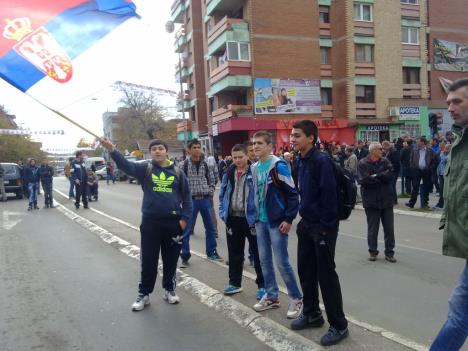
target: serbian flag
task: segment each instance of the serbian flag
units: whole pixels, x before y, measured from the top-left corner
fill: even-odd
[[[89,67],[93,67],[92,74],[97,75],[101,66],[104,70],[106,61],[113,58],[102,58],[109,53],[106,47],[96,51],[101,61],[87,56],[91,49],[95,48],[112,32],[116,32],[129,19],[138,18],[135,5],[132,1],[120,0],[96,0],[92,1],[78,0],[0,0],[0,77],[22,91],[32,96],[31,92],[46,92],[50,96],[55,90],[68,85],[73,85],[75,81],[80,79],[80,71],[84,66],[89,71]]]

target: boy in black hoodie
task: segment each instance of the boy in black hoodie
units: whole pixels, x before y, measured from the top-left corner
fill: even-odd
[[[149,294],[153,292],[157,274],[157,267],[160,250],[163,263],[163,279],[164,299],[172,304],[179,303],[179,298],[175,292],[176,284],[175,275],[182,242],[182,235],[192,212],[192,201],[187,179],[184,173],[175,168],[173,162],[167,159],[168,148],[166,142],[159,140],[151,140],[149,147],[152,159],[151,163],[136,163],[126,160],[123,156],[107,138],[100,138],[101,145],[107,149],[118,167],[127,174],[136,178],[142,185],[144,194],[142,206],[142,221],[140,226],[141,238],[140,252],[141,270],[141,278],[138,289],[138,296],[132,307],[133,312],[142,310],[150,303]]]

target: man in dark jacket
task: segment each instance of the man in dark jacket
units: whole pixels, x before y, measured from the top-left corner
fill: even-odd
[[[122,155],[108,139],[102,137],[101,145],[106,148],[117,165],[121,169],[127,174],[136,178],[143,187],[142,218],[140,227],[141,239],[140,259],[141,263],[141,278],[138,289],[138,296],[132,306],[133,311],[141,311],[150,303],[149,294],[153,292],[156,280],[159,255],[161,250],[163,266],[163,279],[164,299],[171,304],[176,304],[181,299],[175,294],[176,282],[175,276],[182,243],[182,233],[186,227],[192,211],[192,203],[190,191],[186,176],[167,159],[168,144],[161,140],[152,140],[149,145],[152,160],[151,164],[130,162]]]
[[[394,177],[392,183],[394,204],[398,204],[397,198],[396,185],[397,180],[400,174],[400,157],[399,153],[389,141],[383,141],[382,146],[384,151],[383,156],[388,159],[391,163],[393,168],[393,175]]]
[[[368,155],[368,151],[365,146],[363,141],[362,140],[358,140],[358,143],[356,148],[355,151],[354,151],[359,161]]]
[[[409,197],[411,193],[412,179],[410,164],[410,158],[412,150],[412,146],[413,142],[409,137],[403,144],[403,148],[400,153],[400,157],[402,170],[401,175],[402,173],[402,178],[401,191],[402,195],[406,193],[406,197]]]
[[[330,327],[328,331],[321,339],[321,344],[325,346],[336,344],[348,336],[347,320],[344,313],[340,283],[335,268],[334,256],[339,227],[338,212],[338,198],[336,177],[333,162],[326,153],[321,153],[314,145],[318,137],[318,129],[313,122],[305,120],[294,124],[291,136],[291,142],[295,149],[300,152],[301,156],[298,163],[298,185],[300,196],[299,214],[302,218],[297,227],[298,243],[298,272],[304,296],[303,300],[304,304],[303,313],[291,323],[291,328],[296,330],[321,327],[324,322],[319,306],[319,296],[318,287],[320,287]]]
[[[421,190],[421,209],[429,209],[428,203],[429,201],[429,192],[431,184],[431,173],[436,161],[432,149],[427,146],[427,141],[423,136],[417,139],[418,149],[412,150],[410,158],[410,168],[411,166],[413,180],[411,197],[408,203],[404,204],[408,207],[413,208],[417,200],[419,190]],[[423,185],[420,187],[421,180]]]
[[[80,206],[80,196],[82,199],[83,205],[85,209],[88,209],[87,190],[87,172],[83,160],[83,155],[82,151],[76,151],[76,157],[71,166],[71,174],[73,181],[75,184],[75,206],[77,210]]]
[[[44,192],[45,208],[54,208],[53,201],[53,193],[52,195],[53,187],[53,179],[54,171],[52,167],[48,163],[48,159],[44,158],[42,162],[40,169],[39,167],[39,172],[42,185]]]
[[[28,185],[29,201],[28,211],[35,209],[40,209],[37,205],[37,196],[40,180],[39,168],[36,165],[35,159],[30,159],[29,166],[25,168],[25,181]]]
[[[358,171],[362,192],[362,200],[366,215],[368,227],[368,247],[370,256],[369,261],[376,261],[378,253],[378,234],[381,220],[384,231],[385,253],[385,259],[392,263],[396,262],[394,255],[394,248],[395,244],[394,231],[393,196],[393,189],[392,184],[394,177],[393,168],[391,162],[387,159],[382,157],[382,147],[380,143],[371,143],[369,147],[369,155],[359,162]]]

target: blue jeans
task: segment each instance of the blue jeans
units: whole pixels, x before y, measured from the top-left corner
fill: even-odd
[[[37,206],[37,192],[39,188],[39,183],[28,183],[29,201],[29,207]]]
[[[431,346],[430,351],[439,351],[448,350],[453,351],[460,350],[463,346],[468,335],[468,260],[461,275],[459,281],[452,294],[449,300],[449,305],[448,318]]]
[[[183,235],[183,240],[182,244],[181,255],[180,255],[182,259],[189,259],[191,255],[190,250],[189,242],[192,231],[193,232],[197,217],[198,213],[200,212],[202,217],[205,229],[206,249],[206,255],[209,256],[213,255],[216,251],[217,246],[216,239],[216,232],[217,232],[212,219],[212,213],[213,209],[211,205],[210,199],[208,197],[201,199],[193,199],[193,208],[192,215],[188,223]]]
[[[114,185],[115,183],[115,176],[114,178],[113,174],[108,174],[107,173],[106,178],[107,185],[109,185],[109,181],[112,181]]]
[[[73,177],[69,177],[68,179],[70,184],[69,189],[69,198],[74,198],[75,196],[74,190],[75,188],[75,184],[72,178]]]
[[[268,298],[273,299],[277,299],[279,295],[279,290],[275,275],[273,264],[273,252],[276,265],[288,290],[288,294],[291,299],[302,299],[302,295],[299,289],[294,271],[289,261],[288,250],[288,236],[281,233],[278,227],[271,228],[268,223],[258,222],[255,226],[256,228],[259,257],[264,278],[264,283]]]

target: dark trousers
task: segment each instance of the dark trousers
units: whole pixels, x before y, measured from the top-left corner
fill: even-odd
[[[87,185],[86,183],[82,184],[76,184],[75,182],[75,206],[79,206],[80,204],[80,200],[82,197],[82,201],[84,206],[88,206],[87,191]]]
[[[369,253],[378,254],[378,237],[380,222],[382,222],[384,233],[385,251],[385,255],[388,256],[393,257],[394,253],[395,240],[394,233],[394,220],[393,207],[383,209],[369,208],[365,208],[366,215],[368,227],[368,243]]]
[[[304,315],[313,315],[320,311],[319,304],[319,284],[329,324],[339,330],[345,329],[348,324],[343,311],[343,304],[340,284],[334,259],[335,253],[335,249],[338,231],[330,232],[325,235],[320,234],[318,225],[308,224],[302,219],[298,224],[297,228],[298,242],[298,273],[303,293]]]
[[[227,231],[227,240],[229,263],[229,284],[237,287],[241,287],[243,267],[244,260],[245,242],[247,238],[249,243],[249,247],[252,252],[254,259],[254,267],[257,275],[256,282],[259,288],[264,288],[264,281],[259,258],[256,235],[252,235],[251,229],[248,224],[247,220],[243,217],[237,217],[229,216],[226,227]]]
[[[52,182],[42,182],[42,186],[44,191],[44,194],[45,206],[52,206],[53,204],[53,197],[52,193],[53,189]]]
[[[398,180],[398,174],[394,174],[394,177],[392,181],[392,186],[393,198],[394,204],[398,204],[398,200],[396,188],[397,178]]]
[[[156,280],[157,274],[159,255],[161,253],[163,268],[163,275],[162,286],[165,290],[174,291],[176,287],[176,270],[182,242],[182,230],[177,218],[166,219],[162,220],[143,217],[140,227],[141,238],[140,253],[141,277],[138,289],[140,294],[149,294],[153,292]]]
[[[444,188],[444,177],[443,175],[439,175],[439,199],[437,204],[436,207],[443,208],[444,206],[443,190]]]
[[[411,169],[408,168],[404,166],[402,166],[401,187],[401,191],[402,193],[411,194],[412,186],[412,182]]]
[[[88,197],[89,201],[92,201],[92,198],[93,196],[96,201],[98,198],[98,183],[95,183],[91,185],[88,184],[87,189],[88,187]]]
[[[421,202],[422,206],[427,206],[429,201],[429,188],[431,185],[431,171],[427,170],[413,169],[412,176],[412,189],[411,198],[409,202],[413,207],[417,200],[419,189],[420,191]],[[422,186],[420,186],[422,180]]]

